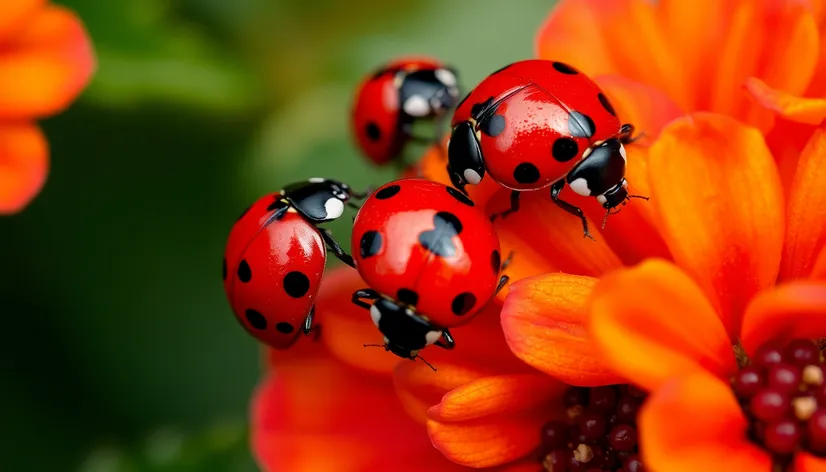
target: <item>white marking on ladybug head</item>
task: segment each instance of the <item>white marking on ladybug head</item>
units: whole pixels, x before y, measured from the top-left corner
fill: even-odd
[[[592,194],[588,186],[587,181],[583,178],[578,178],[569,184],[572,190],[576,193],[583,196],[591,196]]]
[[[374,305],[372,305],[369,311],[370,311],[371,318],[375,326],[378,327],[381,319],[381,313],[379,309]],[[385,338],[385,343],[387,342],[387,338]]]
[[[329,198],[325,203],[325,210],[327,219],[336,219],[340,217],[343,213],[344,209],[344,203],[340,199],[336,198]]]
[[[326,180],[325,178],[317,177],[313,177],[308,179],[308,181],[311,183],[321,183],[325,181]]]
[[[596,199],[601,205],[605,205],[607,202],[607,198],[604,196],[606,195],[598,195],[596,198]]]
[[[384,336],[383,339],[383,341],[385,345],[390,344],[390,341],[388,337]]]
[[[424,117],[428,115],[431,109],[427,99],[418,95],[413,95],[404,102],[403,107],[404,112],[409,115],[415,117]]]
[[[425,335],[426,343],[427,345],[431,345],[437,342],[442,336],[442,331],[430,331]]]
[[[476,185],[480,183],[482,178],[478,173],[471,169],[464,169],[463,174],[465,181],[472,185]]]
[[[620,145],[619,152],[622,157],[625,160],[623,161],[627,161],[627,156],[626,151],[623,145],[621,143]]]
[[[448,87],[448,93],[451,97],[458,98],[459,94],[459,89],[456,87]]]
[[[442,83],[448,87],[455,86],[457,82],[457,79],[454,73],[449,70],[445,69],[437,69],[434,73],[436,78]]]

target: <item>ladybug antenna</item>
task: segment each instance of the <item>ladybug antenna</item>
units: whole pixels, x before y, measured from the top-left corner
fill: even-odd
[[[378,347],[385,348],[385,350],[387,350],[387,346],[383,344],[364,344],[363,347]]]
[[[638,195],[628,195],[627,198],[636,198],[648,201],[651,198],[649,197]]]
[[[435,372],[438,370],[431,364],[423,358],[421,356],[417,355],[418,356],[411,357],[411,360],[415,361],[417,358],[422,360],[422,362],[423,362]]]

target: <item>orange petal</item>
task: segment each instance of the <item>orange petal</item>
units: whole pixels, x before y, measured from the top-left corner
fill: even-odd
[[[422,423],[427,420],[427,411],[433,406],[438,404],[446,393],[460,386],[488,376],[496,375],[493,370],[482,365],[463,363],[437,363],[435,372],[422,362],[412,362],[408,361],[399,363],[394,373],[395,388],[405,410],[414,419]]]
[[[770,341],[781,344],[796,338],[826,338],[826,281],[794,281],[793,282],[779,286],[773,290],[761,293],[749,304],[743,319],[743,326],[741,334],[742,342],[748,353],[753,353],[755,349]]]
[[[780,274],[781,278],[788,279],[805,277],[809,274],[817,256],[826,243],[826,122],[814,132],[801,154],[796,173],[791,187],[787,210],[786,235]]]
[[[676,377],[650,396],[641,409],[639,418],[640,446],[646,468],[652,470],[674,472],[693,472],[700,470],[707,472],[722,472],[739,471],[770,472],[771,460],[767,454],[749,441],[746,435],[747,424],[740,407],[728,386],[718,379],[708,374],[697,374],[683,377]]]
[[[449,459],[459,464],[476,468],[495,466],[513,461],[527,455],[539,445],[540,429],[545,422],[552,418],[552,412],[533,411],[516,415],[507,415],[453,423],[428,420],[427,427],[433,445]]]
[[[567,62],[593,77],[605,74],[619,75],[650,84],[666,93],[681,106],[687,105],[686,92],[688,83],[682,73],[681,58],[674,53],[667,37],[667,33],[656,14],[655,5],[645,0],[618,0],[607,2],[599,0],[561,0],[540,29],[536,42],[538,58]]]
[[[316,303],[316,321],[321,327],[321,339],[333,355],[350,365],[375,372],[390,373],[400,359],[380,348],[372,347],[364,348],[364,344],[382,343],[382,336],[371,320],[370,312],[350,302],[353,292],[359,289],[366,288],[367,284],[362,281],[356,270],[345,265],[329,271],[325,274]]]
[[[635,384],[653,391],[672,376],[705,370],[723,376],[736,371],[737,366],[730,341],[716,313],[695,282],[673,264],[659,260],[649,260],[633,268],[621,270],[607,275],[597,283],[591,301],[590,332],[614,370]]]
[[[826,99],[818,98],[807,98],[794,95],[770,87],[760,79],[750,77],[745,82],[745,87],[751,95],[761,106],[773,111],[785,118],[797,122],[815,125],[820,124],[826,117]]]
[[[528,277],[557,271],[556,267],[549,262],[545,257],[534,249],[531,244],[521,238],[522,233],[511,227],[500,225],[497,232],[500,241],[501,251],[507,258],[509,254],[513,254],[512,261],[503,273],[509,277],[510,281],[497,295],[497,300],[503,303],[510,291],[510,287],[513,283]]]
[[[0,214],[11,214],[21,211],[39,193],[45,182],[49,168],[48,153],[48,145],[39,128],[32,124],[21,123],[17,124],[0,124]]]
[[[570,201],[581,208],[591,221],[604,221],[607,225],[600,230],[607,243],[625,265],[631,265],[641,262],[644,258],[655,257],[671,259],[670,253],[655,223],[654,207],[651,202],[640,199],[633,199],[616,214],[605,220],[606,211],[594,198],[572,195]],[[648,181],[648,148],[632,145],[627,148],[628,163],[626,172],[629,194],[648,197],[651,193]]]
[[[597,350],[592,339],[585,330],[586,304],[596,282],[594,278],[555,273],[522,280],[513,284],[502,311],[502,326],[507,341],[514,354],[528,364],[571,385],[590,386],[620,383],[624,380],[610,370],[601,352]]]
[[[672,122],[650,148],[649,169],[651,200],[656,207],[661,230],[676,262],[699,283],[721,314],[721,318],[731,337],[735,338],[744,306],[756,292],[774,283],[778,272],[782,247],[784,222],[783,197],[776,165],[759,132],[725,116],[703,113],[697,113]]]
[[[30,19],[47,2],[44,0],[16,0],[14,1],[0,2],[0,41],[4,41],[25,27]]]
[[[819,280],[826,280],[826,246],[821,251],[814,264],[810,276],[811,278]]]
[[[95,68],[95,60],[89,39],[79,19],[70,11],[61,7],[51,6],[41,10],[20,33],[14,36],[14,40],[5,45],[0,56],[0,119],[17,119],[44,116],[61,111],[69,105],[87,84]]]
[[[784,193],[784,201],[788,202],[788,198],[792,188],[792,184],[797,170],[801,152],[808,143],[817,127],[812,125],[795,122],[783,118],[779,118],[772,129],[765,137],[766,143],[775,159],[781,180]]]
[[[593,221],[588,222],[589,231],[594,236],[595,242],[585,237],[580,219],[561,209],[551,201],[548,189],[520,193],[520,210],[502,219],[496,219],[495,224],[497,232],[508,231],[520,238],[522,242],[532,248],[553,266],[566,273],[582,275],[597,276],[611,269],[621,267],[621,261],[608,246]],[[488,213],[501,212],[510,206],[507,194],[497,194],[497,198],[488,203]],[[574,193],[567,188],[561,193],[561,199],[569,201]],[[521,257],[516,253],[515,258]]]
[[[798,453],[795,457],[794,466],[793,470],[796,472],[826,472],[826,459],[816,457],[807,453]]]
[[[458,471],[462,468],[446,460],[430,445],[424,428],[407,417],[399,406],[389,379],[352,369],[330,358],[295,361],[281,366],[276,375],[268,377],[257,390],[252,405],[252,449],[263,470],[299,472],[315,472],[321,470],[332,470],[344,472],[364,472],[391,469],[412,472],[421,470]],[[392,425],[392,434],[388,434],[388,425]]]
[[[519,375],[505,375],[482,378],[454,389],[445,395],[439,404],[428,410],[428,417],[436,421],[449,422],[466,421],[499,414],[511,414],[544,407],[555,401],[560,404],[562,396],[568,386],[558,381],[541,374],[523,374]]]
[[[625,77],[613,75],[605,75],[593,78],[604,92],[623,123],[632,123],[636,128],[636,134],[641,136],[639,142],[644,143],[653,142],[666,124],[683,114],[679,106],[663,92],[645,83],[636,81]]]

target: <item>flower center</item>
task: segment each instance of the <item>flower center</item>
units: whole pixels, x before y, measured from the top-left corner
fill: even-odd
[[[644,472],[638,450],[636,424],[637,413],[647,393],[628,385],[609,386],[592,388],[572,387],[565,393],[566,419],[548,422],[542,429],[542,460],[545,470],[549,472],[592,472],[603,471]]]
[[[748,366],[741,369],[731,380],[732,388],[749,422],[748,434],[751,440],[772,454],[776,470],[787,470],[795,452],[805,451],[822,457],[826,456],[826,386],[824,382],[824,358],[820,348],[812,341],[807,339],[796,339],[784,346],[767,346],[756,351]]]

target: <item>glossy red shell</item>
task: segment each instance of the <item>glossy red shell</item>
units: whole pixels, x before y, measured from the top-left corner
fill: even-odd
[[[261,198],[254,203],[234,225],[229,235],[224,258],[224,288],[233,312],[241,325],[253,336],[269,346],[281,349],[289,347],[300,334],[307,316],[314,304],[326,263],[326,247],[317,229],[292,209],[288,210],[281,219],[265,224],[275,211],[267,209],[281,195],[276,193]],[[245,263],[246,268],[239,269]]]
[[[411,291],[417,296],[416,311],[436,325],[447,328],[467,323],[493,296],[499,279],[500,251],[499,240],[488,217],[457,191],[440,183],[416,178],[398,180],[387,184],[378,189],[366,200],[355,219],[352,240],[352,252],[357,269],[365,282],[372,288],[394,299],[409,298]],[[461,223],[461,230],[450,238],[453,254],[443,257],[424,247],[421,241],[423,233],[435,231],[437,225],[435,218],[438,213],[451,215]],[[467,306],[472,297],[472,306]],[[457,314],[456,307],[463,313]]]
[[[426,57],[403,57],[386,64],[377,72],[363,80],[357,90],[352,116],[351,130],[360,149],[370,160],[379,165],[387,163],[400,154],[407,140],[399,127],[400,95],[399,88],[401,84],[396,81],[394,72],[402,69],[411,72],[424,69],[435,70],[444,66],[440,61]]]
[[[485,127],[475,123],[486,170],[493,179],[505,187],[518,190],[533,190],[546,187],[561,179],[581,160],[586,149],[609,138],[617,136],[622,125],[601,89],[587,76],[566,64],[544,60],[528,60],[515,63],[500,70],[485,78],[457,108],[452,121],[453,126],[471,119],[474,105],[478,108],[487,101],[500,102],[494,114],[504,120],[504,126],[494,136],[483,131]],[[564,159],[555,158],[553,144],[560,138],[569,138],[576,142],[576,150]],[[590,136],[572,132],[570,124],[572,111],[584,115],[592,127]],[[519,181],[516,177],[518,166],[525,163],[533,165],[538,172],[537,178]]]

